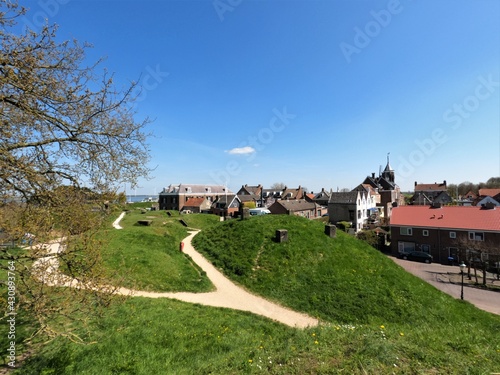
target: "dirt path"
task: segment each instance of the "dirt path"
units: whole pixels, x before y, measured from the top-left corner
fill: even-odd
[[[183,251],[190,256],[195,263],[203,270],[214,285],[216,290],[212,292],[204,293],[174,292],[152,292],[132,290],[125,288],[118,288],[115,292],[122,295],[146,297],[151,298],[170,298],[192,303],[196,303],[210,306],[228,308],[251,312],[271,319],[292,327],[303,328],[319,325],[319,321],[304,314],[293,311],[255,295],[238,286],[228,279],[205,258],[195,250],[191,243],[192,239],[199,231],[191,231],[189,236],[185,238]],[[59,271],[59,264],[56,253],[63,251],[58,241],[47,245],[49,255],[37,261],[33,266],[44,270],[40,278],[48,285],[54,285],[85,288],[81,281],[70,278]],[[119,224],[125,213],[122,213],[113,223],[113,227],[117,229],[123,229]]]
[[[207,293],[193,293],[183,292],[163,293],[139,291],[134,291],[124,288],[119,288],[118,293],[129,295],[153,298],[172,298],[187,302],[196,303],[211,306],[228,308],[250,312],[267,317],[271,319],[293,327],[304,328],[318,325],[319,320],[283,307],[277,304],[270,302],[263,298],[250,293],[242,288],[236,285],[228,279],[205,258],[195,250],[191,243],[192,239],[199,231],[192,231],[190,235],[183,240],[184,244],[184,252],[189,255],[198,266],[206,272],[207,276],[216,287],[216,291]]]

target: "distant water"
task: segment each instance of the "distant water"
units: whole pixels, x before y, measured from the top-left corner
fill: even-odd
[[[141,202],[147,200],[152,199],[153,202],[157,202],[158,200],[158,195],[127,195],[127,202]]]

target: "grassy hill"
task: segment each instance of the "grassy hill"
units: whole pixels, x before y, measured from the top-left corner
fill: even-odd
[[[207,222],[207,215],[188,215],[185,219],[204,226],[204,230],[194,238],[196,246],[231,278],[255,292],[293,308],[321,318],[323,325],[304,330],[294,329],[249,313],[202,306],[165,299],[128,298],[124,303],[111,306],[106,314],[93,322],[91,332],[86,338],[92,345],[78,345],[60,338],[47,343],[19,370],[19,374],[313,374],[486,374],[500,371],[500,317],[480,311],[466,302],[455,300],[405,272],[382,254],[343,233],[332,239],[323,234],[323,223],[287,216],[269,216],[253,217],[245,221]],[[173,233],[185,231],[176,217],[168,218],[163,211],[150,228],[135,226],[134,215],[124,220],[125,230],[112,232],[121,246],[130,242],[130,232],[135,231],[145,251],[165,252],[157,258],[162,262],[171,255],[165,246],[177,248],[179,237]],[[131,283],[138,282],[151,273],[147,268],[136,267],[134,272],[127,276]],[[169,289],[185,289],[163,275],[159,266],[153,273]],[[273,242],[275,229],[288,229],[290,242],[280,244]],[[144,261],[142,253],[120,251],[125,262]],[[165,241],[151,240],[160,234]],[[5,345],[3,331],[0,344]],[[168,230],[170,236],[165,236],[163,230]]]

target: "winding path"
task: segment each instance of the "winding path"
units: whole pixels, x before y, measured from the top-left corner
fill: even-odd
[[[233,283],[218,270],[191,245],[192,238],[200,231],[191,231],[188,237],[183,240],[184,244],[183,252],[189,255],[192,259],[202,270],[206,272],[207,276],[217,289],[213,292],[203,293],[175,292],[152,292],[132,290],[125,288],[119,288],[114,292],[118,294],[153,298],[168,298],[210,306],[246,311],[266,317],[289,326],[299,328],[305,328],[315,326],[319,324],[318,320],[307,315],[290,310],[251,293]],[[74,287],[82,286],[80,282],[61,273],[58,269],[59,263],[55,254],[61,251],[61,246],[57,241],[49,245],[49,256],[41,259],[33,267],[41,266],[45,270],[43,280],[46,284]],[[112,224],[117,229],[122,229],[119,224],[125,213],[122,213]]]

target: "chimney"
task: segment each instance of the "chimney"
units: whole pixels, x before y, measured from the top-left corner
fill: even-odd
[[[372,173],[372,179],[375,179],[375,173]]]
[[[417,181],[415,181],[414,185],[417,186]]]
[[[443,183],[446,188],[447,183],[445,179],[443,182]]]

